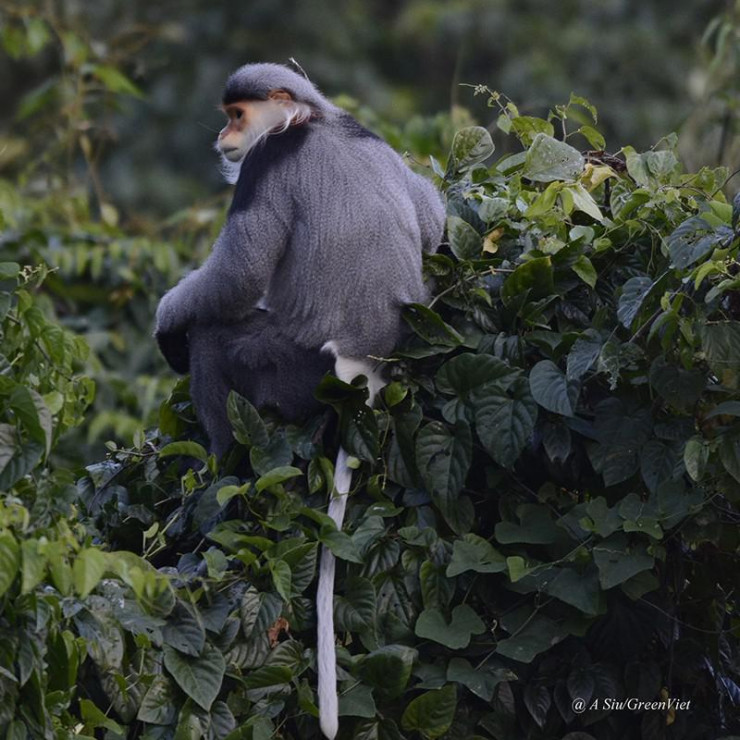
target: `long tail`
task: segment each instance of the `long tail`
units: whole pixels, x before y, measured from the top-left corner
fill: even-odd
[[[321,731],[328,740],[334,740],[338,731],[338,705],[333,604],[335,572],[335,556],[325,545],[321,552],[316,602],[318,626],[317,631],[319,720]],[[347,453],[340,447],[335,464],[334,493],[329,503],[328,514],[334,521],[339,530],[342,526],[345,513],[347,497],[351,484],[352,471],[347,464]]]
[[[335,557],[327,547],[322,547],[316,600],[317,606],[317,642],[319,721],[321,731],[328,740],[334,740],[338,731],[338,701],[336,675],[336,662],[333,605],[335,570]],[[329,341],[323,345],[322,350],[332,353],[335,358],[335,373],[338,378],[348,383],[357,375],[365,375],[368,381],[369,397],[367,403],[371,406],[384,382],[382,372],[377,363],[366,358],[352,358],[341,355],[336,341]],[[352,471],[348,465],[348,454],[340,447],[335,464],[334,493],[329,503],[328,512],[339,530],[342,526],[345,514],[347,496],[351,485]]]

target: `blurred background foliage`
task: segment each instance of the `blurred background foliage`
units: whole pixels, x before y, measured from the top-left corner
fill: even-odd
[[[448,150],[454,129],[476,121],[490,128],[501,153],[512,144],[495,131],[495,116],[473,87],[482,83],[513,98],[523,115],[543,115],[573,91],[590,99],[598,108],[611,152],[628,143],[645,150],[671,131],[680,132],[680,150],[690,170],[704,163],[738,169],[738,64],[740,3],[676,0],[570,0],[554,3],[537,0],[427,0],[360,2],[278,0],[215,4],[201,0],[171,2],[63,0],[0,1],[0,210],[3,215],[0,257],[24,263],[43,261],[55,268],[42,289],[50,295],[49,310],[69,328],[84,335],[92,348],[86,371],[97,383],[97,394],[84,438],[70,437],[66,454],[83,461],[107,438],[129,443],[135,431],[153,422],[160,401],[174,383],[149,338],[157,298],[189,268],[202,262],[220,225],[229,196],[211,147],[222,118],[217,108],[225,75],[241,64],[258,60],[283,61],[294,56],[323,90],[416,161]]]

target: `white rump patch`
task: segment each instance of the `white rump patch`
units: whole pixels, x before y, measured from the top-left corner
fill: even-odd
[[[381,390],[386,384],[383,378],[380,363],[363,358],[363,359],[344,357],[338,353],[338,349],[334,341],[328,341],[322,347],[322,351],[333,353],[335,360],[335,375],[342,381],[349,383],[359,375],[367,376],[369,394],[368,405],[372,405]]]

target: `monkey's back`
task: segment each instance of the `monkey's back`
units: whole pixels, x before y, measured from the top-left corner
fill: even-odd
[[[401,329],[400,310],[404,303],[424,301],[428,295],[422,279],[422,252],[437,231],[437,244],[441,235],[444,215],[441,203],[432,186],[412,172],[388,145],[355,122],[349,115],[341,114],[336,120],[313,122],[300,140],[281,143],[282,135],[267,141],[266,146],[295,146],[295,156],[281,158],[279,176],[292,190],[292,221],[289,241],[276,273],[281,279],[271,281],[266,300],[271,309],[289,314],[294,321],[297,341],[308,346],[319,346],[331,340],[345,356],[384,355],[393,350]]]

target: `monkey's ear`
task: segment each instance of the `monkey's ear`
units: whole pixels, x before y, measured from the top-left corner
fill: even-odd
[[[287,91],[282,89],[270,90],[268,94],[268,99],[273,100],[277,100],[292,101],[293,99],[292,95]]]

